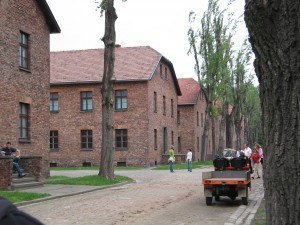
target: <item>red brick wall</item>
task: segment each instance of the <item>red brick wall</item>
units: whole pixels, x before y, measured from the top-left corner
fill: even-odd
[[[115,162],[126,162],[126,165],[150,166],[162,162],[163,144],[162,133],[163,127],[167,127],[168,137],[167,152],[171,144],[171,135],[173,130],[173,136],[175,148],[177,150],[177,140],[178,136],[177,127],[177,96],[173,80],[168,69],[168,79],[166,80],[161,78],[157,72],[150,81],[116,83],[114,90],[127,90],[127,110],[123,111],[115,111],[114,115],[115,121],[115,129],[127,129],[128,134],[128,147],[126,150],[116,148],[115,157]],[[58,166],[81,166],[84,161],[90,162],[94,165],[100,165],[101,137],[102,130],[101,119],[102,115],[100,85],[98,84],[84,84],[86,85],[51,86],[51,92],[59,92],[60,109],[58,113],[51,113],[51,130],[58,130],[59,140],[59,149],[50,152],[51,163],[57,163]],[[93,150],[90,151],[82,150],[80,146],[80,129],[89,129],[93,130]],[[93,91],[93,111],[89,112],[80,112],[80,91]],[[158,101],[157,104],[158,112],[154,114],[153,103],[153,91],[157,92]],[[158,149],[154,151],[154,129],[158,129]],[[166,95],[166,116],[162,112],[162,95]],[[171,99],[173,99],[174,111],[174,116],[171,118]]]
[[[163,139],[164,127],[166,127],[167,135],[166,154],[168,154],[169,149],[172,144],[174,145],[175,153],[178,153],[178,137],[177,114],[177,110],[178,98],[174,84],[174,81],[171,75],[170,68],[166,64],[162,63],[163,72],[163,76],[160,76],[160,66],[158,65],[157,69],[149,83],[148,95],[149,115],[149,149],[148,156],[150,165],[154,165],[155,163],[160,164],[162,163],[162,154],[164,154],[164,143]],[[157,143],[158,147],[156,150],[154,147],[154,129],[158,130],[157,131]],[[157,113],[154,112],[154,92],[158,93],[157,94]],[[163,115],[163,95],[166,99],[166,115]],[[173,99],[173,118],[171,115],[171,99]],[[167,79],[165,76],[165,68],[167,68]],[[172,131],[173,133],[173,143],[172,142]]]
[[[7,0],[1,0],[0,35],[0,77],[1,75],[0,84],[1,89],[0,96],[0,103],[1,107],[0,116],[0,143],[4,144],[10,140],[14,146],[20,149],[22,155],[37,155],[43,157],[43,176],[49,176],[49,105],[44,103],[49,102],[49,80],[50,76],[49,57],[49,29],[45,21],[44,16],[36,2],[32,0],[13,1]],[[30,143],[19,142],[19,106],[20,102],[30,104]],[[18,53],[20,31],[29,34],[30,72],[19,69]]]
[[[181,105],[177,107],[180,112],[180,123],[178,127],[179,131],[179,136],[181,137],[182,153],[187,154],[188,149],[191,149],[193,154],[193,160],[198,161],[201,159],[201,146],[204,124],[205,116],[206,102],[203,95],[200,92],[195,105]],[[199,122],[199,126],[197,123],[197,113],[198,111]],[[201,117],[204,119],[202,124]],[[199,143],[197,140],[199,137]],[[208,152],[208,153],[212,150],[209,150]]]
[[[96,85],[84,85],[62,86],[57,87],[53,86],[51,88],[51,92],[58,92],[59,96],[59,112],[50,112],[50,130],[58,130],[58,143],[59,148],[55,150],[50,150],[50,163],[57,163],[58,166],[82,166],[83,162],[90,162],[94,165],[99,165],[100,163],[101,136],[102,110],[100,89],[100,85],[94,84]],[[81,111],[81,105],[80,92],[84,91],[93,91],[93,111]],[[81,130],[93,130],[93,150],[85,150],[81,149]]]

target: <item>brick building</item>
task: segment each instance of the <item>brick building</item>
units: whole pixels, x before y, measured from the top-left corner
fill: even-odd
[[[0,0],[0,7],[1,14],[0,21],[0,77],[1,75],[0,84],[1,89],[0,96],[0,144],[4,145],[8,141],[21,150],[22,155],[31,156],[29,155],[42,156],[43,160],[43,173],[46,177],[49,173],[49,109],[47,104],[49,97],[50,87],[49,83],[50,75],[50,60],[49,33],[59,33],[60,29],[50,9],[45,0]]]
[[[201,151],[201,144],[203,132],[205,116],[206,102],[205,98],[203,94],[197,81],[192,78],[185,78],[181,79],[178,79],[179,84],[182,94],[178,99],[178,129],[179,135],[178,139],[180,144],[179,148],[181,153],[186,154],[189,148],[193,153],[193,160],[200,161],[211,157],[211,153],[209,152],[206,154]]]
[[[167,153],[172,143],[177,151],[178,147],[177,109],[178,97],[181,93],[172,63],[159,53],[150,47],[116,47],[115,74],[115,110],[114,114],[115,122],[115,162],[120,165],[137,165],[148,166],[162,163],[162,154]],[[50,126],[50,153],[52,166],[65,166],[100,165],[102,119],[101,93],[100,93],[103,70],[104,53],[103,49],[51,52],[51,61]]]

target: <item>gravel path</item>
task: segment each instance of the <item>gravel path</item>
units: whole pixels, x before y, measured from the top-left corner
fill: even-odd
[[[213,168],[206,168],[202,169],[195,169],[191,174],[185,170],[172,172],[166,171],[158,171],[147,169],[131,171],[117,171],[116,174],[128,176],[136,180],[136,183],[129,184],[119,187],[112,188],[79,195],[57,199],[21,207],[23,211],[27,212],[36,217],[48,225],[69,225],[73,224],[84,225],[121,225],[125,224],[136,225],[141,224],[146,225],[161,224],[166,225],[170,224],[174,225],[195,224],[216,225],[225,223],[241,204],[240,200],[232,201],[227,198],[210,207],[206,206],[203,194],[203,187],[201,183],[201,173],[204,171],[209,171]],[[83,176],[90,174],[97,174],[97,171],[53,171],[51,175]]]

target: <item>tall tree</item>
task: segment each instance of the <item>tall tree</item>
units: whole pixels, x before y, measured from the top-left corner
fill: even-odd
[[[262,111],[262,117],[263,135],[265,147],[264,164],[264,179],[267,220],[267,224],[278,225],[289,225],[300,224],[300,153],[299,149],[300,133],[299,125],[300,121],[299,105],[300,101],[300,9],[300,0],[246,0],[245,11],[245,20],[249,31],[251,44],[256,57],[255,64],[255,69],[260,85],[260,95]]]
[[[102,145],[101,156],[100,169],[98,175],[111,179],[114,178],[114,154],[115,152],[113,139],[114,125],[114,74],[115,52],[115,44],[116,40],[115,23],[117,16],[114,6],[114,0],[103,0],[100,6],[103,13],[104,10],[105,16],[105,32],[104,36],[102,40],[105,46],[104,55],[104,67],[101,92],[102,94]]]
[[[234,64],[234,69],[232,75],[232,83],[231,88],[233,104],[232,114],[234,127],[237,141],[235,147],[240,150],[242,146],[242,128],[245,121],[245,107],[247,104],[246,97],[248,86],[248,82],[251,82],[251,80],[248,80],[246,75],[247,71],[247,67],[249,66],[250,56],[251,53],[247,42],[245,39],[241,49],[237,53]]]
[[[201,86],[203,92],[207,103],[205,114],[204,133],[203,131],[201,146],[201,160],[205,160],[208,151],[209,145],[210,132],[212,127],[212,155],[214,156],[216,152],[215,124],[214,120],[217,114],[215,102],[217,98],[217,89],[222,84],[222,80],[224,69],[224,65],[227,65],[228,61],[228,57],[227,56],[230,36],[228,33],[228,24],[224,24],[224,14],[226,10],[222,10],[220,9],[218,0],[209,0],[207,10],[203,15],[200,27],[197,31],[190,27],[188,34],[190,45],[189,53],[193,54],[195,59],[195,69],[198,76],[198,81]],[[192,11],[189,19],[192,24],[195,20],[195,15]],[[203,64],[200,66],[201,59]]]

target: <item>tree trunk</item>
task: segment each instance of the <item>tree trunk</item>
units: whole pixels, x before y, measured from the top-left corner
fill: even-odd
[[[222,105],[221,120],[219,130],[219,142],[217,155],[222,156],[223,151],[226,147],[226,116],[228,112],[228,105],[227,101],[224,100]]]
[[[299,105],[300,99],[300,85],[299,81],[300,77],[300,0],[274,0],[270,1],[266,0],[246,0],[245,20],[250,34],[250,41],[256,57],[255,64],[256,73],[260,84],[260,95],[262,111],[262,120],[264,143],[264,178],[267,220],[267,224],[278,225],[285,225],[300,224],[300,153],[299,149],[300,131],[299,127],[300,121]]]
[[[201,144],[201,160],[203,161],[207,160],[207,153],[209,146],[210,128],[210,108],[209,104],[207,104],[205,114],[204,130],[203,132]]]
[[[215,136],[216,132],[216,118],[211,117],[211,122],[212,138],[212,158],[215,158],[216,150],[216,134]]]
[[[114,74],[115,52],[115,42],[116,38],[115,27],[115,22],[117,18],[116,12],[114,6],[114,0],[107,0],[105,4],[105,33],[103,39],[102,39],[105,45],[104,58],[104,69],[103,76],[101,94],[102,92],[102,143],[101,158],[99,175],[110,179],[114,178],[114,153],[115,153],[113,137],[114,129]]]
[[[231,113],[230,116],[227,112],[226,117],[226,147],[229,148],[233,148],[233,142],[232,144],[233,136],[233,123],[232,119],[233,117]]]

